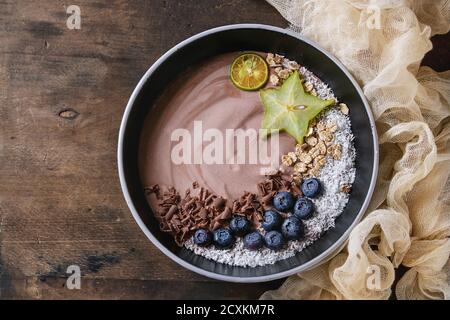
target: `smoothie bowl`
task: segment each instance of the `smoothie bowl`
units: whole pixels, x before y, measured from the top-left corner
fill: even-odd
[[[238,282],[256,282],[276,279],[309,269],[325,261],[343,246],[351,230],[361,218],[371,198],[378,170],[378,144],[374,122],[367,103],[357,83],[339,62],[315,44],[286,30],[266,25],[243,24],[215,28],[189,38],[168,51],[148,70],[135,89],[126,108],[119,133],[118,160],[120,181],[127,204],[142,231],[162,252],[186,268],[212,278]]]

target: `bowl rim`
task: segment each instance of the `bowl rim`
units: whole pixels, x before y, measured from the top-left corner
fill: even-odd
[[[164,53],[161,57],[157,59],[145,73],[140,80],[133,91],[129,99],[124,112],[119,130],[117,156],[119,178],[122,191],[126,202],[137,224],[147,237],[158,249],[175,262],[189,270],[204,276],[218,280],[241,283],[251,283],[264,282],[284,278],[299,272],[305,271],[322,263],[331,258],[336,251],[344,246],[352,230],[361,219],[368,207],[374,191],[378,173],[379,149],[377,132],[373,115],[366,98],[361,88],[355,79],[341,62],[315,42],[304,37],[290,30],[263,24],[244,23],[242,24],[236,24],[226,25],[209,29],[194,35],[180,42]],[[268,275],[249,277],[240,277],[224,275],[202,269],[182,259],[165,247],[151,232],[147,227],[139,215],[131,197],[127,185],[124,171],[123,152],[123,146],[125,135],[125,131],[128,121],[129,115],[137,97],[151,74],[171,55],[184,46],[206,36],[224,31],[237,29],[261,29],[281,33],[293,37],[310,45],[324,54],[338,66],[351,82],[356,89],[365,107],[370,123],[374,148],[374,154],[372,176],[368,191],[362,206],[356,217],[352,223],[336,242],[319,255],[299,266],[288,270]]]

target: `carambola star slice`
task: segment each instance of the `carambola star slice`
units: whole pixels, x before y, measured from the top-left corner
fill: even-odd
[[[273,130],[285,131],[294,138],[299,143],[303,143],[303,140],[307,133],[309,122],[313,119],[323,110],[327,107],[335,103],[334,99],[324,100],[305,92],[298,72],[296,70],[282,85],[280,88],[269,88],[260,90],[260,98],[262,102],[264,110],[264,115],[262,123],[262,129],[267,129],[267,135]]]

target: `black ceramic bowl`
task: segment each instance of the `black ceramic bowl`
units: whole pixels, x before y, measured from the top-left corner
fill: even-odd
[[[351,230],[361,218],[368,205],[375,184],[378,168],[378,147],[377,136],[373,118],[368,105],[358,84],[339,61],[312,42],[284,29],[265,25],[247,24],[240,24],[215,28],[196,35],[180,43],[166,53],[152,65],[140,81],[132,94],[125,110],[119,134],[118,149],[118,163],[121,186],[127,203],[138,225],[149,239],[165,254],[179,264],[202,275],[222,280],[237,282],[262,282],[280,278],[309,269],[327,260],[344,245]],[[210,261],[176,245],[171,235],[161,232],[145,197],[138,170],[138,148],[143,122],[154,101],[166,86],[183,70],[209,57],[227,52],[243,50],[280,53],[304,65],[332,87],[337,97],[348,104],[351,110],[350,114],[357,152],[356,177],[350,199],[343,213],[337,218],[335,228],[329,230],[318,240],[295,256],[271,265],[252,268],[236,267]]]

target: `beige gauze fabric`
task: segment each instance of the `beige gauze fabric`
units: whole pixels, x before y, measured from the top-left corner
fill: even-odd
[[[432,49],[431,35],[448,32],[450,27],[450,1],[434,0],[423,1],[381,0],[366,1],[338,0],[268,0],[290,23],[291,29],[316,42],[333,54],[345,65],[358,81],[370,103],[377,125],[380,141],[380,170],[373,198],[364,218],[351,233],[347,246],[342,252],[326,263],[314,269],[291,277],[277,290],[266,292],[261,299],[389,299],[394,289],[397,299],[450,299],[450,265],[449,261],[450,245],[450,143],[450,71],[438,73],[427,67],[420,67],[421,61],[426,53]],[[407,270],[394,287],[395,271],[402,264]]]

